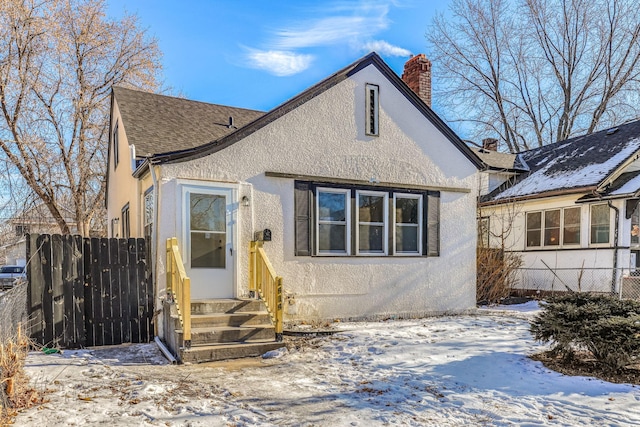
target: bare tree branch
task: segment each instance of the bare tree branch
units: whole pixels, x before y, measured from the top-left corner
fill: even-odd
[[[0,5],[0,152],[7,163],[7,171],[21,177],[22,181],[47,208],[63,233],[69,233],[73,225],[81,235],[89,235],[94,224],[102,223],[105,182],[105,162],[109,132],[109,96],[112,85],[123,84],[148,89],[157,89],[160,70],[160,54],[156,40],[148,37],[134,16],[127,16],[118,21],[106,19],[104,0],[4,0]],[[64,212],[73,212],[71,218]]]
[[[451,18],[436,17],[427,36],[433,50],[434,64],[443,68],[443,72],[434,74],[445,78],[435,88],[439,104],[448,109],[444,114],[468,125],[473,138],[481,139],[496,133],[509,151],[515,152],[568,138],[577,134],[588,133],[640,116],[640,105],[636,102],[640,86],[640,21],[635,1],[624,0],[451,0]]]

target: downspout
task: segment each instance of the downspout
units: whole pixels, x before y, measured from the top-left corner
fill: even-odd
[[[610,209],[613,209],[615,212],[614,240],[613,266],[613,270],[611,288],[611,293],[615,295],[616,289],[617,276],[618,252],[619,224],[619,208],[613,206],[612,202],[608,201],[607,203]]]
[[[156,175],[155,166],[147,159],[152,178],[153,192],[153,221],[151,237],[151,258],[154,285],[155,289],[156,285],[158,276],[157,271],[158,267],[157,256],[158,227],[158,216],[159,194],[158,180]],[[154,316],[154,329],[158,334],[158,316]],[[154,312],[155,310],[155,300],[154,302]]]

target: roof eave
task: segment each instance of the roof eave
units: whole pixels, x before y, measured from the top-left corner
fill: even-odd
[[[219,151],[244,138],[329,89],[366,67],[373,64],[422,114],[430,120],[439,131],[445,135],[450,142],[480,171],[486,166],[448,126],[420,99],[376,53],[372,52],[364,57],[323,80],[260,117],[219,140],[190,149],[158,154],[154,155],[151,160],[152,164],[179,162],[196,159]]]
[[[595,191],[597,187],[595,186],[575,187],[577,188],[553,190],[545,192],[515,197],[496,200],[491,200],[479,203],[477,204],[481,207],[514,203],[544,198],[577,194]]]
[[[445,135],[472,164],[479,170],[485,169],[488,165],[479,158],[445,122],[405,83],[377,54],[371,53],[361,60],[361,63],[348,73],[348,77],[370,64],[363,64],[368,57],[371,57],[371,61],[376,65],[381,72],[424,116],[428,118],[441,133]]]
[[[524,173],[528,172],[528,170],[519,169],[515,168],[504,168],[488,166],[483,170],[495,172],[509,173],[513,173],[517,174]]]
[[[616,167],[602,180],[599,183],[596,191],[605,191],[607,186],[609,185],[619,177],[629,165],[640,158],[640,150],[637,150],[630,155],[622,162]]]
[[[150,164],[150,159],[147,157],[145,157],[141,164],[140,164],[132,174],[133,178],[139,179],[143,177],[149,172]]]

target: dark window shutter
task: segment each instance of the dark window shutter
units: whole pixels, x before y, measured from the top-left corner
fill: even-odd
[[[295,256],[311,256],[311,191],[309,182],[295,181],[294,184],[295,223]]]
[[[427,225],[426,229],[427,235],[426,256],[439,256],[440,246],[440,192],[427,192]]]

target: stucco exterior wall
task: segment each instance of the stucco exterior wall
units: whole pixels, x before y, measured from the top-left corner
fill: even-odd
[[[504,250],[520,255],[523,267],[519,273],[517,288],[524,289],[549,291],[554,290],[566,291],[562,280],[576,290],[578,280],[582,291],[610,292],[612,288],[614,257],[615,210],[610,208],[609,244],[590,244],[590,218],[592,205],[607,202],[587,203],[574,203],[583,194],[546,198],[481,208],[481,216],[490,218],[491,238],[491,247],[501,247],[500,236],[505,236]],[[581,207],[580,245],[526,247],[526,212],[543,211],[569,207]],[[616,283],[622,275],[628,273],[630,258],[630,220],[625,218],[624,200],[614,200],[611,204],[620,210],[618,226],[618,238]]]
[[[118,140],[119,162],[115,166],[112,143],[110,139],[109,176],[109,190],[107,194],[107,225],[109,237],[122,237],[122,208],[129,202],[130,222],[130,236],[135,237],[143,237],[143,232],[141,224],[141,195],[150,185],[150,176],[141,181],[133,177],[133,173],[130,150],[125,127],[116,102],[113,102],[113,108],[110,135],[113,135],[114,128],[118,122]],[[114,217],[119,219],[117,234],[112,234],[111,224]]]
[[[182,225],[175,213],[180,211],[179,180],[189,180],[216,185],[227,182],[237,186],[237,198],[249,197],[250,207],[238,206],[237,260],[235,296],[246,295],[248,288],[248,245],[255,230],[272,229],[272,241],[263,245],[277,273],[283,277],[286,294],[295,299],[295,310],[285,304],[286,320],[306,320],[344,318],[370,318],[392,316],[412,316],[465,310],[475,306],[475,267],[477,171],[473,164],[403,97],[373,66],[369,66],[239,142],[212,155],[187,162],[162,165],[161,172],[159,242],[182,234]],[[294,255],[294,182],[290,179],[266,177],[265,171],[384,182],[413,185],[464,188],[468,193],[442,191],[441,196],[440,257],[302,257]],[[365,136],[365,83],[379,84],[380,88],[380,137]],[[164,289],[164,255],[159,251],[157,277],[158,288]]]

